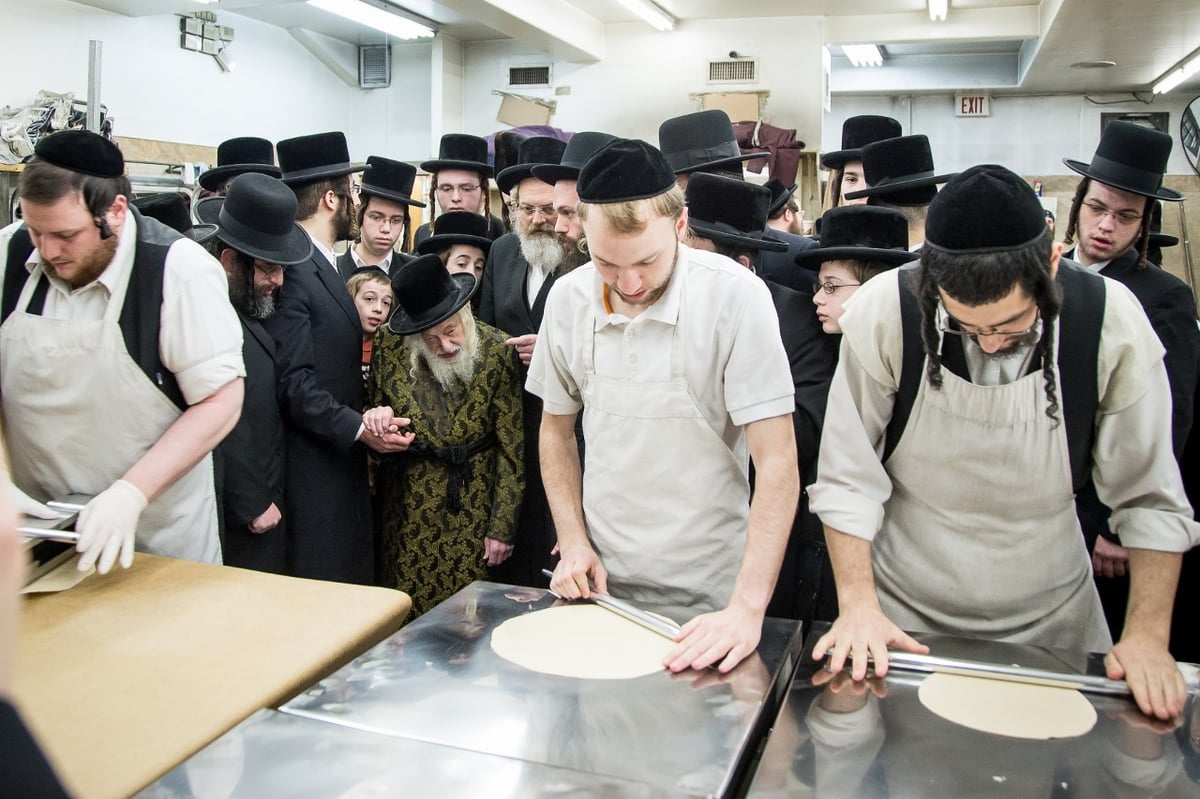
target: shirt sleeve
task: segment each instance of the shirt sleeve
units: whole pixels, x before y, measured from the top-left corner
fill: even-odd
[[[724,372],[725,404],[732,422],[739,426],[778,416],[790,416],[795,410],[795,389],[787,356],[781,337],[778,317],[768,289],[762,280],[753,277],[748,284],[740,316],[737,322]]]
[[[536,346],[530,364],[525,385],[526,390],[542,399],[544,411],[556,415],[570,415],[578,413],[582,406],[580,388],[570,367],[572,350],[578,330],[571,301],[576,292],[572,282],[560,279],[552,288],[548,295]],[[583,314],[587,308],[581,308],[578,314]]]
[[[168,252],[164,273],[163,298],[159,344],[163,364],[173,373],[188,404],[196,404],[233,380],[246,375],[242,352],[242,329],[229,299],[227,278],[220,264],[192,240],[182,239],[173,244]]]

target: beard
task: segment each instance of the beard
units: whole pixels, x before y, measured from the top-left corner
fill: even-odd
[[[62,278],[53,264],[47,261],[43,262],[44,270],[54,277],[62,279],[73,289],[77,289],[92,283],[101,276],[113,259],[119,242],[119,236],[113,235],[106,239],[100,239],[95,248],[79,261],[77,273],[70,279]]]
[[[555,233],[551,225],[541,224],[536,226],[520,224],[517,231],[521,252],[528,263],[547,275],[553,272],[563,260],[567,249],[559,235]]]
[[[996,361],[1003,361],[1025,356],[1028,347],[1036,345],[1042,335],[1041,326],[1036,330],[1032,331],[1018,338],[1013,339],[1001,349],[990,353],[980,348],[985,360]]]
[[[243,268],[234,271],[230,281],[230,299],[235,308],[249,318],[260,320],[265,320],[275,312],[275,288],[271,286],[257,287],[253,285],[254,266],[243,266]]]
[[[352,201],[347,197],[341,199],[338,205],[338,213],[334,220],[334,241],[340,241],[345,240],[352,241],[358,238],[359,230]]]
[[[412,353],[413,377],[422,363],[443,390],[449,391],[459,386],[469,385],[476,373],[478,366],[478,341],[475,325],[464,325],[466,332],[464,344],[460,347],[456,356],[452,358],[445,358],[429,352],[420,334],[415,334],[405,337],[405,344]]]

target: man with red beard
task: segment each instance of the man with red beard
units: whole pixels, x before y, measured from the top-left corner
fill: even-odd
[[[557,216],[553,186],[535,177],[532,170],[539,166],[560,164],[567,145],[551,137],[532,137],[519,143],[518,163],[501,171],[495,178],[502,193],[511,194],[514,231],[495,240],[489,252],[480,289],[479,316],[482,321],[505,332],[521,360],[523,375],[532,356],[547,296],[556,279],[571,264],[563,262],[569,251],[564,238],[556,233]],[[524,585],[545,585],[542,569],[549,567],[555,536],[540,478],[537,438],[541,414],[540,400],[524,391],[525,467],[527,478],[514,554],[496,575],[497,579]],[[571,246],[575,265],[582,259],[577,249]]]

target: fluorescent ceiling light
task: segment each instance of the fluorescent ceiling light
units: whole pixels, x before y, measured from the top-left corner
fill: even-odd
[[[883,65],[883,54],[876,44],[860,44],[858,45],[841,45],[843,52],[853,66],[858,67],[872,66],[877,67]]]
[[[650,0],[618,0],[621,4],[655,28],[661,31],[669,31],[674,29],[676,21],[673,17]]]
[[[429,38],[435,36],[435,30],[388,11],[381,7],[356,0],[307,0],[309,4],[328,12],[381,31],[399,39]]]
[[[931,21],[945,21],[947,18],[949,4],[949,0],[928,0],[928,10]]]
[[[1195,52],[1179,66],[1174,67],[1161,77],[1154,85],[1152,91],[1156,94],[1169,92],[1185,80],[1200,72],[1200,52]]]

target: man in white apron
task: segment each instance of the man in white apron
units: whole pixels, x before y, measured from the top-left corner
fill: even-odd
[[[791,422],[794,389],[770,295],[761,280],[728,259],[681,245],[688,217],[670,167],[659,150],[637,140],[616,140],[598,151],[582,167],[577,184],[582,222],[592,262],[562,277],[550,293],[526,387],[544,401],[541,434],[542,472],[562,554],[550,587],[560,595],[574,599],[607,590],[619,597],[702,612],[686,624],[665,664],[674,671],[715,665],[727,672],[755,649],[798,499],[796,451]],[[582,407],[587,467],[581,472],[573,426]],[[756,492],[750,501],[747,449],[756,466]]]
[[[813,650],[818,657],[831,650],[831,669],[840,670],[850,656],[855,679],[866,675],[868,654],[874,657],[876,675],[887,673],[887,647],[928,651],[902,630],[941,632],[1081,651],[1109,650],[1111,643],[1091,577],[1090,562],[1074,511],[1069,404],[1080,386],[1064,384],[1057,343],[1072,334],[1084,289],[1102,288],[1103,316],[1094,332],[1097,397],[1088,463],[1100,498],[1113,509],[1112,524],[1129,546],[1133,580],[1126,633],[1106,659],[1110,679],[1126,679],[1142,711],[1166,719],[1181,712],[1186,689],[1166,646],[1180,553],[1200,541],[1200,526],[1193,522],[1171,449],[1170,395],[1158,340],[1133,296],[1120,285],[1096,278],[1060,256],[1033,191],[1022,179],[1000,166],[979,166],[950,180],[931,205],[916,294],[921,306],[925,362],[909,417],[892,452],[883,456],[903,363],[899,274],[891,271],[868,282],[847,305],[840,362],[831,387],[816,483],[809,488],[811,508],[822,518],[837,582],[841,616]]]
[[[0,252],[5,254],[3,297],[5,320],[0,328],[0,385],[14,482],[36,499],[46,500],[72,493],[94,495],[78,518],[80,568],[107,572],[117,559],[128,568],[136,550],[212,563],[221,563],[211,452],[238,420],[244,395],[241,327],[229,302],[224,272],[201,246],[129,207],[130,188],[120,150],[106,138],[84,131],[64,131],[42,139],[17,188],[25,222],[0,231]]]

